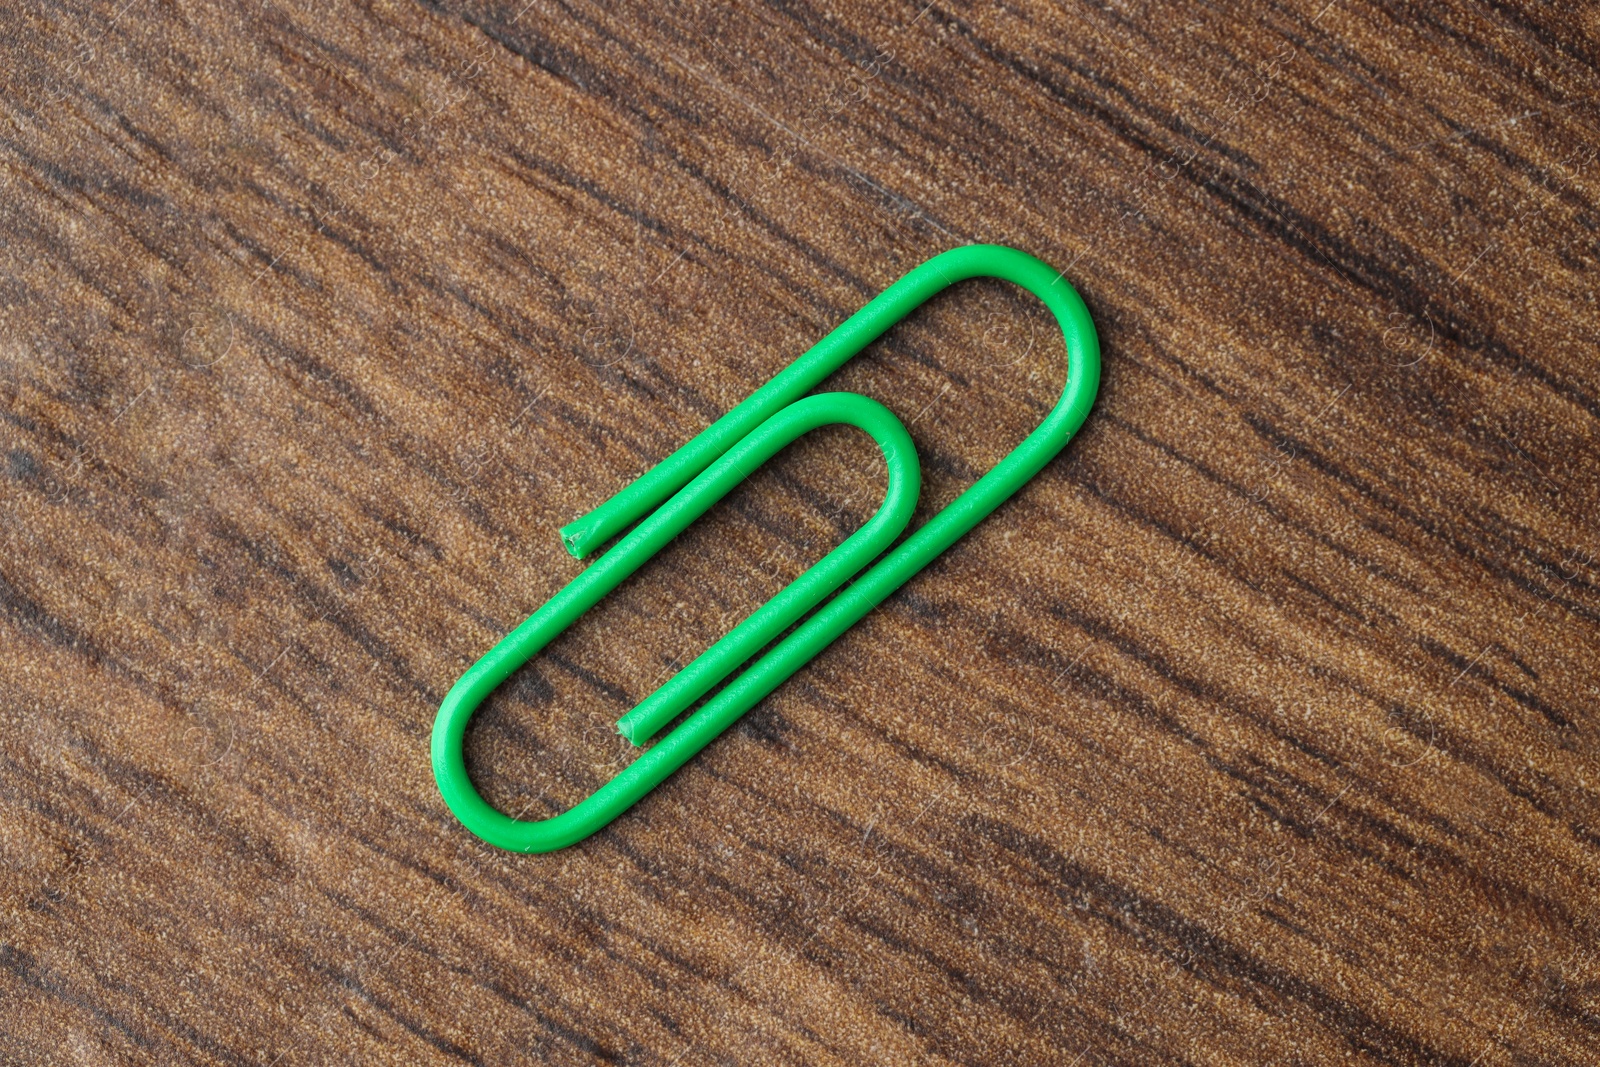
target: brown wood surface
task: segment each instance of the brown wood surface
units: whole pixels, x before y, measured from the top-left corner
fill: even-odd
[[[1600,1063],[1600,306],[1600,9],[1593,4],[969,4],[627,8],[572,2],[238,6],[124,0],[7,8],[0,39],[0,1061],[10,1064],[1429,1064],[1467,1066]],[[922,258],[973,240],[1014,244],[1068,271],[1099,322],[1105,385],[1086,431],[1024,491],[631,812],[581,846],[543,857],[500,853],[462,830],[437,796],[426,749],[436,705],[462,669],[578,572],[554,531],[645,471]],[[872,512],[883,466],[860,433],[835,428],[788,449],[505,687],[468,736],[473,775],[505,811],[535,818],[575,803],[630,758],[612,720]],[[910,426],[924,460],[924,518],[1011,448],[1052,404],[1064,377],[1059,332],[1033,299],[1000,282],[967,282],[936,299],[831,381],[885,400]]]

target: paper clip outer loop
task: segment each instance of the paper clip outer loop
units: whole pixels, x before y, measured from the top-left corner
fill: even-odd
[[[756,610],[636,709],[646,713],[622,731],[637,743],[647,739],[881,553],[906,527],[920,493],[920,467],[910,436],[895,415],[877,401],[852,393],[829,393],[805,398],[782,408],[739,441],[475,663],[453,686],[440,707],[432,735],[432,762],[436,780],[449,808],[469,830],[494,846],[521,852],[553,851],[583,839],[611,821],[710,742],[761,697],[737,703],[721,693],[598,790],[566,812],[541,822],[512,819],[485,802],[467,775],[462,747],[467,724],[480,703],[505,679],[776,452],[807,431],[829,424],[850,424],[867,432],[882,449],[888,470],[886,498],[872,518],[776,596]],[[745,673],[772,676],[765,657]],[[803,659],[772,680],[769,690],[800,666]]]
[[[469,829],[494,845],[520,851],[549,851],[581,840],[620,814],[999,506],[1058,454],[1087,419],[1098,392],[1101,369],[1098,337],[1087,307],[1063,274],[1019,250],[997,245],[973,245],[946,251],[911,270],[711,426],[596,509],[560,530],[564,544],[579,559],[640,518],[640,525],[556,598],[565,597],[621,551],[636,534],[679,505],[680,489],[719,465],[721,456],[741,454],[747,438],[926,300],[959,280],[988,276],[1012,282],[1036,295],[1056,317],[1069,358],[1063,394],[1039,426],[991,470],[733,680],[675,730],[591,796],[563,815],[541,822],[513,821],[484,803],[467,778],[460,750],[467,719],[486,694],[584,609],[566,609],[568,618],[541,640],[531,628],[551,607],[547,604],[468,671],[447,696],[434,725],[433,752],[434,773],[448,805]],[[653,733],[662,710],[676,706],[670,700],[639,721],[652,696],[621,720],[624,734],[641,740]],[[641,552],[627,574],[656,549]],[[589,603],[622,579],[611,580]]]

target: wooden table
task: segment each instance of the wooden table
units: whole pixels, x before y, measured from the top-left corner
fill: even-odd
[[[122,0],[6,14],[0,166],[0,710],[0,1059],[6,1063],[157,1064],[1585,1064],[1600,1061],[1600,306],[1600,18],[1593,7],[1309,0],[1282,5],[885,5],[608,10],[592,3],[213,6]],[[1105,383],[1087,428],[1032,484],[633,810],[581,846],[540,857],[499,852],[466,833],[440,801],[427,756],[434,711],[460,671],[578,572],[554,531],[651,467],[923,258],[969,241],[1015,245],[1062,269],[1094,311],[1105,353]],[[505,812],[538,819],[574,804],[632,758],[612,721],[872,514],[884,467],[864,435],[834,427],[791,446],[500,690],[468,736],[473,778]],[[1062,339],[1042,305],[1005,282],[969,281],[938,297],[828,383],[881,398],[907,422],[924,461],[923,522],[1031,431],[1063,386]]]

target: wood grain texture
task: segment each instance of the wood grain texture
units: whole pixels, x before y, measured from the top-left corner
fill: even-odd
[[[774,5],[770,7],[288,3],[253,9],[139,0],[6,9],[0,156],[0,1061],[21,1064],[1378,1064],[1471,1066],[1600,1063],[1600,307],[1600,6],[1464,3]],[[668,454],[914,263],[966,241],[1012,243],[1066,270],[1097,316],[1107,361],[1102,397],[1083,434],[1025,490],[638,807],[582,846],[540,858],[501,854],[461,830],[436,795],[426,749],[435,707],[461,670],[577,572],[554,532]],[[573,804],[629,758],[613,719],[872,513],[884,482],[870,442],[837,428],[792,446],[504,688],[468,735],[470,767],[493,802],[531,818]],[[968,282],[937,298],[830,382],[884,399],[909,424],[925,462],[924,518],[1028,433],[1062,386],[1060,340],[1043,308],[1003,283]]]

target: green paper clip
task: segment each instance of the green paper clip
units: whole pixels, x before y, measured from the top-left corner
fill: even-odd
[[[464,826],[491,845],[520,852],[551,852],[582,840],[614,820],[1007,499],[1057,455],[1085,421],[1099,389],[1099,340],[1084,302],[1062,275],[1032,256],[1004,246],[974,245],[943,252],[908,272],[718,421],[596,509],[560,530],[567,549],[579,559],[634,522],[639,524],[465,672],[441,703],[432,734],[432,766],[442,797]],[[618,729],[637,746],[644,743],[887,549],[908,523],[920,490],[920,466],[910,437],[896,416],[875,400],[849,393],[805,395],[904,316],[950,285],[977,276],[1011,281],[1037,295],[1059,320],[1070,361],[1062,397],[1040,425],[988,473],[800,625],[633,763],[565,813],[538,822],[510,818],[485,802],[468,777],[463,754],[463,737],[473,712],[497,686],[749,474],[797,436],[824,425],[847,423],[868,432],[882,450],[889,470],[885,502],[868,522],[627,714]]]

